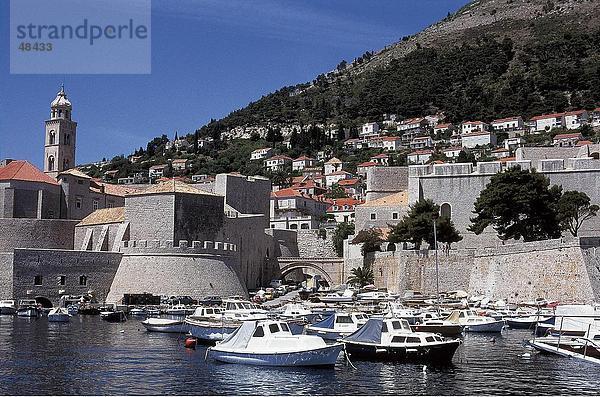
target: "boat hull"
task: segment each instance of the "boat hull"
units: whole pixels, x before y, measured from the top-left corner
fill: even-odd
[[[201,343],[215,343],[222,340],[236,330],[239,325],[226,325],[224,326],[219,323],[212,324],[207,322],[192,322],[186,320],[185,324],[187,327],[187,331]]]
[[[548,320],[548,318],[540,318],[539,321],[537,319],[533,319],[529,320],[513,318],[514,319],[508,318],[504,320],[506,321],[506,323],[510,328],[515,329],[533,329],[535,328],[537,323],[539,322],[541,323]]]
[[[16,314],[17,310],[13,307],[3,306],[4,307],[0,307],[0,315],[12,315]]]
[[[419,325],[411,325],[411,329],[416,332],[423,332],[439,334],[443,336],[450,337],[458,336],[462,334],[463,330],[463,326],[457,324],[453,325],[435,325],[421,324]]]
[[[49,314],[48,317],[48,321],[51,322],[60,322],[65,323],[70,321],[70,315],[65,313],[61,313],[57,314]]]
[[[238,364],[264,366],[293,367],[303,366],[301,367],[314,366],[334,366],[343,347],[343,344],[336,344],[313,350],[282,353],[245,353],[225,351],[218,350],[218,348],[211,348],[208,356],[219,362]]]
[[[465,331],[475,333],[501,333],[505,325],[505,321],[496,321],[494,322],[475,324],[470,324],[465,326]]]
[[[39,317],[40,313],[38,309],[36,308],[26,308],[24,309],[18,309],[17,312],[17,316],[20,317]]]
[[[386,346],[348,342],[344,342],[346,345],[346,349],[351,359],[359,359],[377,361],[423,362],[434,364],[442,365],[451,363],[453,357],[461,342],[457,340],[432,345],[418,346],[414,347],[392,346]]]
[[[100,313],[101,317],[102,320],[113,323],[122,322],[126,321],[126,317],[124,313],[125,312],[119,311],[115,312],[102,312]]]
[[[182,322],[180,322],[168,325],[164,325],[150,324],[143,322],[142,321],[142,325],[146,328],[146,330],[150,332],[171,333],[187,333],[188,329],[188,326]]]

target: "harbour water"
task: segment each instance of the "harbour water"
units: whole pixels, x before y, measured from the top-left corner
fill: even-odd
[[[200,346],[195,350],[184,349],[182,335],[147,333],[137,319],[117,324],[104,322],[97,316],[75,316],[69,324],[48,323],[46,318],[34,319],[0,316],[0,394],[95,394],[241,394],[262,395],[285,394],[416,394],[420,395],[503,394],[596,394],[600,387],[598,367],[578,361],[532,353],[530,359],[521,356],[528,351],[522,345],[522,341],[530,337],[529,331],[507,330],[501,336],[467,334],[450,368],[426,368],[422,365],[362,362],[354,362],[355,369],[346,365],[341,357],[335,368],[282,369],[223,364],[205,361],[205,347]]]

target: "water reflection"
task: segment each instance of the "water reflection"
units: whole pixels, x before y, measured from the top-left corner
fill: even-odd
[[[353,394],[410,394],[419,395],[442,394],[594,394],[600,387],[596,367],[570,360],[534,354],[528,360],[521,356],[526,351],[521,342],[530,336],[526,331],[510,331],[502,336],[468,334],[457,352],[452,366],[441,368],[412,364],[353,362],[357,369],[347,366],[342,357],[336,367],[328,369],[268,368],[205,362],[205,346],[191,351],[183,348],[183,337],[171,334],[146,333],[137,320],[119,324],[105,323],[97,317],[74,316],[69,324],[48,323],[46,318],[29,319],[0,315],[0,394],[245,394],[260,395],[283,394]]]

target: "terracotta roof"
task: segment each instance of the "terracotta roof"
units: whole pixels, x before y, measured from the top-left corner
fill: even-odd
[[[259,149],[253,150],[252,154],[253,153],[257,153],[259,152],[268,151],[272,149],[270,148],[261,148]]]
[[[452,124],[448,123],[444,124],[439,124],[434,127],[436,129],[445,129],[449,128]]]
[[[300,157],[295,159],[296,160],[292,160],[295,162],[298,161],[314,161],[314,159],[306,156],[304,155]]]
[[[366,162],[364,162],[357,165],[357,167],[369,167],[376,166],[379,164],[374,162],[368,161]]]
[[[440,160],[436,160],[432,162],[430,163],[432,164],[444,164],[447,162]]]
[[[355,198],[337,198],[339,199],[328,200],[332,204],[328,207],[327,212],[346,211],[355,209],[353,207],[357,205],[359,205],[363,203],[363,201],[354,199]],[[335,211],[334,206],[343,207],[336,210]],[[342,208],[347,205],[351,208],[347,209]]]
[[[176,159],[171,162],[173,163],[184,163],[190,161],[187,159]]]
[[[335,157],[334,157],[330,159],[324,164],[341,164],[342,162],[342,161]]]
[[[481,125],[486,124],[481,121],[467,121],[462,123],[464,125]]]
[[[404,120],[399,124],[406,125],[421,123],[424,120],[426,119],[422,118],[411,118],[409,119]]]
[[[159,165],[154,165],[149,168],[149,169],[154,170],[163,169],[168,167],[168,165],[166,164],[161,164]]]
[[[582,137],[581,133],[568,133],[564,134],[559,134],[553,137],[554,140],[561,139],[579,138]]]
[[[408,204],[408,194],[405,190],[397,193],[386,196],[373,200],[368,201],[360,206],[367,207],[381,207],[402,205],[407,206]]]
[[[382,153],[383,154],[379,154],[375,156],[372,156],[371,159],[378,159],[389,158],[389,155]]]
[[[27,161],[23,160],[15,160],[5,166],[0,168],[0,181],[18,180],[19,181],[36,182],[54,185],[58,185],[57,181],[44,173]]]
[[[90,176],[82,172],[75,168],[71,168],[71,169],[66,170],[59,173],[59,175],[71,175],[79,178],[88,179],[93,179]]]
[[[565,116],[576,115],[580,115],[588,111],[584,110],[575,110],[573,111],[565,112],[564,114]]]
[[[493,149],[492,153],[496,153],[509,152],[509,150],[505,148],[498,148],[494,150]]]
[[[153,185],[147,189],[134,192],[127,194],[127,196],[132,196],[152,194],[179,193],[182,193],[204,195],[209,195],[214,196],[215,194],[200,190],[194,187],[182,182],[174,180],[170,180],[172,181],[164,182]]]
[[[576,146],[580,146],[579,147],[587,145],[592,145],[593,143],[592,141],[586,140],[581,140],[577,142]]]
[[[415,155],[419,155],[432,154],[434,153],[433,150],[417,150],[413,152],[408,154],[408,156]]]
[[[422,137],[417,137],[413,138],[413,141],[422,140],[427,140],[432,139],[428,136],[420,136]]]
[[[103,224],[114,223],[119,223],[124,221],[124,207],[115,207],[111,208],[99,209],[93,212],[82,220],[77,226],[87,226]]]
[[[457,151],[455,150],[462,151],[462,147],[450,147],[442,150],[444,151],[442,152]]]
[[[516,159],[517,158],[513,156],[511,157],[504,157],[499,159],[498,161],[503,162],[501,163],[505,163],[511,161],[515,161]]]
[[[529,120],[534,121],[541,120],[551,118],[563,117],[564,115],[564,113],[555,113],[551,114],[547,114],[534,116]]]
[[[90,191],[98,193],[102,193],[102,188],[104,189],[103,193],[114,196],[124,197],[128,194],[134,193],[140,191],[138,188],[134,188],[126,185],[119,185],[106,183],[101,180],[97,178],[92,178],[90,185]]]

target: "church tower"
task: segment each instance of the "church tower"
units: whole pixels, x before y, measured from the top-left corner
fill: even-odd
[[[51,104],[51,110],[50,119],[45,121],[45,142],[44,165],[44,172],[53,178],[57,178],[59,173],[75,166],[75,157],[76,131],[77,123],[72,120],[72,106],[62,86],[56,97]]]

